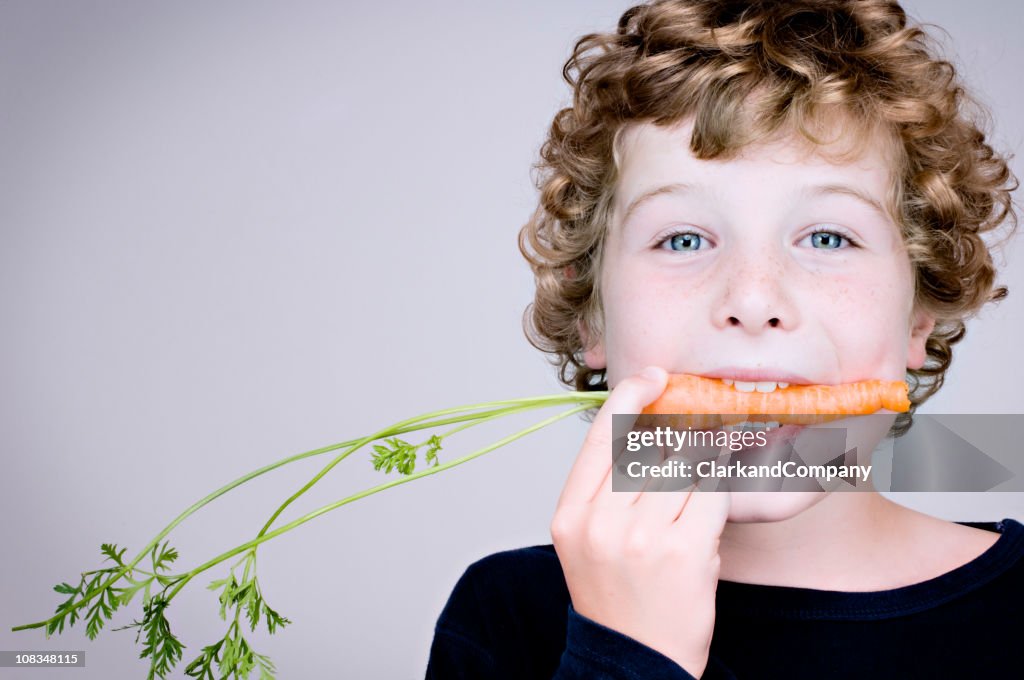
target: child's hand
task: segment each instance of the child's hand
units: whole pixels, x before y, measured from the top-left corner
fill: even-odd
[[[637,414],[664,391],[668,377],[663,369],[649,369],[618,384],[594,419],[561,495],[551,526],[551,534],[576,612],[624,634],[673,659],[694,677],[700,677],[706,667],[715,619],[715,597],[720,565],[718,542],[730,509],[729,492],[639,492],[612,492],[612,413]]]

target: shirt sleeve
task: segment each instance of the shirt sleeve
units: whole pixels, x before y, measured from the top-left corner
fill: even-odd
[[[489,639],[487,631],[504,631],[501,621],[494,620],[494,611],[480,601],[471,572],[467,571],[454,590],[436,625],[426,671],[427,680],[467,680],[471,678],[488,678],[494,680],[533,680],[522,677],[520,663],[538,646],[525,639],[510,640],[497,633],[499,639]],[[565,645],[553,675],[546,673],[543,680],[696,680],[686,670],[668,657],[636,640],[577,613],[569,603]]]
[[[569,609],[566,645],[558,671],[554,677],[558,680],[572,680],[588,678],[599,680],[636,680],[640,678],[662,680],[696,680],[691,674],[670,658],[632,638],[598,623],[576,612],[570,602]]]

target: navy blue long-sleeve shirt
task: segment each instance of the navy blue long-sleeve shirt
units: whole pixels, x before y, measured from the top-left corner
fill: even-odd
[[[1001,533],[989,549],[969,563],[924,582],[886,591],[846,592],[719,581],[716,594],[716,618],[708,665],[701,677],[708,679],[795,678],[1024,678],[1024,524],[1006,518],[1000,522],[963,524]],[[446,680],[455,678],[633,680],[639,679],[694,680],[680,665],[650,647],[574,612],[555,548],[548,544],[495,553],[472,564],[459,580],[437,622],[426,673],[428,680]]]

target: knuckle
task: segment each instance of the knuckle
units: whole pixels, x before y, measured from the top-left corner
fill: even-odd
[[[626,538],[623,548],[624,553],[631,557],[639,557],[649,554],[653,546],[652,538],[649,531],[645,529],[634,527],[629,533]]]
[[[550,532],[555,542],[566,542],[569,538],[577,533],[578,524],[578,520],[575,514],[561,509],[553,518],[550,524]]]

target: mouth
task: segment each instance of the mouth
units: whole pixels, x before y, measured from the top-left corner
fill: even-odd
[[[811,385],[816,383],[799,374],[782,370],[766,369],[722,368],[701,375],[701,377],[720,380],[726,385],[740,392],[753,392],[770,393],[779,390],[784,390],[792,386]]]
[[[785,389],[790,386],[790,382],[778,381],[735,381],[731,379],[721,379],[724,384],[732,387],[736,390],[742,392],[753,392],[770,393],[780,389]]]

